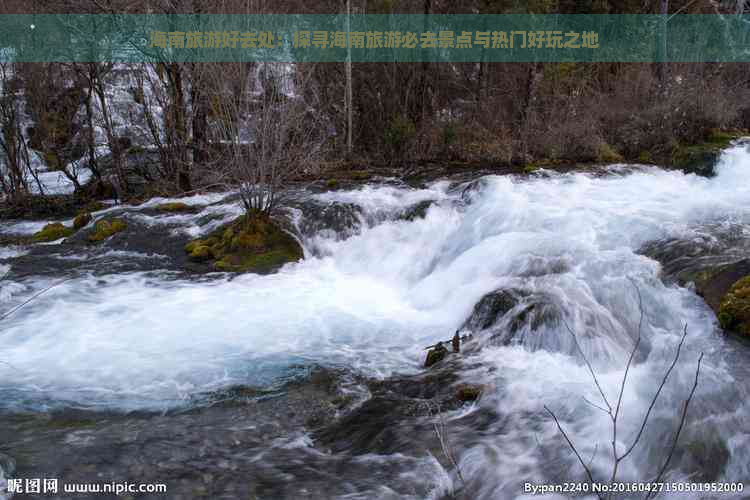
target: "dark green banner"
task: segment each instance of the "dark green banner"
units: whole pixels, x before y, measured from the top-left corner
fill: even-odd
[[[446,15],[206,15],[80,15],[24,14],[0,16],[0,60],[24,62],[141,62],[145,61],[186,62],[271,61],[280,62],[342,62],[349,58],[354,62],[654,62],[750,62],[750,15]]]

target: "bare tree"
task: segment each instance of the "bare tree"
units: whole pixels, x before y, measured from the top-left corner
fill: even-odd
[[[248,213],[268,215],[277,207],[283,196],[288,180],[313,164],[321,149],[321,132],[315,112],[307,106],[304,96],[309,75],[299,66],[279,63],[223,63],[221,72],[214,72],[219,78],[215,81],[214,124],[218,132],[216,142],[230,181],[238,184],[243,205]]]

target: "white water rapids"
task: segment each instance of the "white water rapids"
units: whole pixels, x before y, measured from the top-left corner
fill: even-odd
[[[295,363],[341,364],[375,377],[420,370],[426,345],[449,338],[484,294],[502,287],[519,287],[551,295],[576,333],[610,400],[614,400],[638,326],[637,286],[644,300],[644,353],[631,371],[624,396],[618,446],[623,450],[632,439],[674,351],[685,323],[689,332],[679,363],[665,388],[640,445],[620,467],[622,480],[649,480],[659,468],[694,376],[699,351],[705,352],[700,382],[683,435],[684,442],[727,448],[729,455],[721,480],[741,481],[750,479],[750,354],[723,339],[710,310],[691,290],[662,284],[659,264],[637,252],[645,243],[667,237],[694,238],[707,226],[736,225],[750,229],[750,151],[743,145],[726,151],[713,179],[650,167],[616,169],[604,176],[583,173],[545,174],[530,178],[487,177],[467,202],[444,181],[422,190],[383,186],[325,193],[320,199],[358,204],[366,213],[393,214],[422,200],[436,200],[423,220],[383,220],[344,240],[321,235],[304,242],[309,258],[270,276],[244,275],[231,280],[188,282],[137,274],[77,278],[56,287],[2,323],[0,332],[0,388],[4,406],[41,407],[48,404],[163,409],[179,404],[191,395],[235,383],[268,384]],[[570,335],[559,325],[551,331],[525,338],[524,345],[485,347],[477,356],[481,363],[464,377],[488,387],[478,406],[452,415],[458,435],[466,412],[491,409],[503,417],[473,438],[457,459],[465,479],[473,484],[475,498],[512,498],[525,480],[539,482],[553,470],[582,479],[575,457],[569,453],[543,406],[553,409],[598,478],[605,478],[611,462],[609,417],[582,399],[602,404],[585,366],[572,356]]]

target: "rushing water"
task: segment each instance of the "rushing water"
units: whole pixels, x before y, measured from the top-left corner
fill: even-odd
[[[142,273],[84,276],[61,284],[4,322],[0,331],[0,404],[6,409],[64,406],[164,409],[180,405],[197,393],[236,383],[265,384],[288,372],[291,366],[309,362],[342,365],[371,376],[419,371],[425,345],[450,337],[483,295],[499,288],[519,288],[549,296],[576,334],[610,401],[614,401],[638,330],[638,290],[644,299],[643,342],[624,392],[618,435],[620,452],[628,446],[672,357],[685,324],[689,330],[680,361],[665,388],[638,447],[620,466],[620,479],[651,480],[664,459],[684,401],[693,383],[699,352],[705,353],[698,387],[681,441],[699,451],[675,454],[670,479],[701,480],[696,459],[727,462],[714,480],[741,481],[750,477],[750,351],[723,338],[709,309],[691,290],[663,284],[658,263],[638,253],[644,244],[666,238],[704,238],[708,227],[750,227],[750,153],[744,145],[726,151],[713,179],[650,167],[614,168],[606,175],[541,173],[532,178],[486,177],[471,189],[458,189],[443,181],[421,190],[384,186],[316,195],[319,201],[349,203],[360,206],[366,220],[355,235],[344,239],[325,232],[305,239],[307,259],[270,276],[250,275],[206,281],[184,281]],[[606,477],[611,466],[610,417],[585,401],[603,404],[569,334],[558,321],[521,336],[512,346],[484,346],[463,376],[487,387],[479,404],[448,416],[457,441],[463,443],[457,461],[473,498],[511,498],[520,494],[522,482],[584,477],[543,405],[553,410],[598,479]],[[489,410],[499,416],[480,433],[462,423],[469,413]],[[397,220],[398,213],[423,200],[435,200],[422,220]],[[446,485],[445,471],[436,466],[412,480]]]

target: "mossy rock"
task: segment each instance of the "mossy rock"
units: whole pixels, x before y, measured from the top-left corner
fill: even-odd
[[[89,236],[88,240],[93,243],[100,242],[110,237],[115,234],[124,230],[127,228],[126,222],[118,218],[108,220],[101,220],[96,223],[94,232]]]
[[[428,351],[424,364],[424,368],[428,368],[436,364],[441,361],[447,356],[449,352],[442,343],[438,343],[436,346]]]
[[[191,241],[184,248],[190,259],[196,262],[213,261],[214,268],[221,271],[242,273],[249,272],[264,274],[274,272],[286,263],[299,261],[304,257],[303,250],[295,238],[283,230],[270,219],[262,215],[242,216],[228,225],[215,230],[206,238]]]
[[[31,239],[35,242],[49,242],[54,241],[71,236],[76,230],[68,227],[61,223],[57,222],[45,225],[43,229],[33,235]]]
[[[482,392],[482,386],[465,384],[462,384],[457,387],[455,395],[456,399],[463,402],[475,401],[479,399]]]
[[[91,222],[92,218],[91,214],[88,212],[81,212],[75,217],[74,221],[73,226],[75,230],[79,230],[87,225]]]
[[[750,336],[750,276],[746,276],[735,283],[730,289],[724,297],[721,302],[717,316],[720,323],[723,329],[737,332],[745,335]]]
[[[336,179],[329,179],[328,181],[327,179],[325,186],[329,189],[337,189],[340,185],[338,180]]]
[[[191,206],[181,202],[172,202],[163,204],[156,206],[157,210],[164,212],[189,212],[195,210]]]

